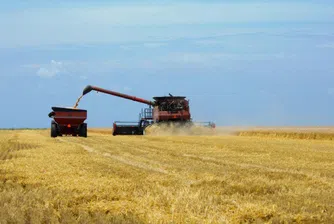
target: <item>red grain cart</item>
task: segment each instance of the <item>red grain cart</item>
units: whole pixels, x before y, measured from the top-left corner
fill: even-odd
[[[86,110],[70,108],[56,107],[52,107],[53,112],[50,112],[48,116],[53,119],[51,122],[51,137],[55,138],[55,137],[59,136],[68,135],[84,137],[87,137],[87,124],[83,122],[87,119],[87,112]]]

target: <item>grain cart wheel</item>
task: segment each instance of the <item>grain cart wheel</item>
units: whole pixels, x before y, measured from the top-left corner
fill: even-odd
[[[57,129],[57,124],[53,122],[51,124],[51,137],[56,138],[58,136]]]
[[[87,125],[88,124],[84,123],[80,125],[79,132],[79,136],[81,137],[85,137],[86,139],[87,135]]]

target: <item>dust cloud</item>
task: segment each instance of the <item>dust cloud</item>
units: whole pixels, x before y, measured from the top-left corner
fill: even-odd
[[[151,126],[150,126],[145,129],[145,135],[150,136],[213,136],[232,135],[236,135],[238,132],[238,130],[234,128],[226,127],[219,127],[213,128],[197,125],[190,125],[184,126],[169,124],[170,125],[160,124],[155,124]]]

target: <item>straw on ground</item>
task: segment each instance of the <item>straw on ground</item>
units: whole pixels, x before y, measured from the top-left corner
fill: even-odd
[[[20,130],[18,131],[0,131],[0,211],[1,223],[38,223],[42,222],[53,223],[107,223],[112,222],[131,223],[211,223],[268,222],[277,223],[281,221],[305,223],[334,223],[334,141],[324,140],[305,140],[274,138],[258,138],[243,136],[123,136],[112,137],[106,130],[90,132],[87,139],[71,137],[51,139],[48,130]]]

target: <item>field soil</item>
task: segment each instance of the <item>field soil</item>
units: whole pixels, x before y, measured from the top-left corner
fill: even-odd
[[[296,133],[280,135],[272,129],[266,134],[257,134],[252,130],[245,132],[233,130],[214,135],[209,133],[196,133],[191,136],[184,132],[174,135],[163,134],[158,136],[154,131],[145,136],[112,136],[110,129],[96,129],[88,131],[88,138],[68,137],[50,138],[50,130],[0,130],[0,223],[194,223],[334,223],[334,142],[328,138],[300,138]]]

